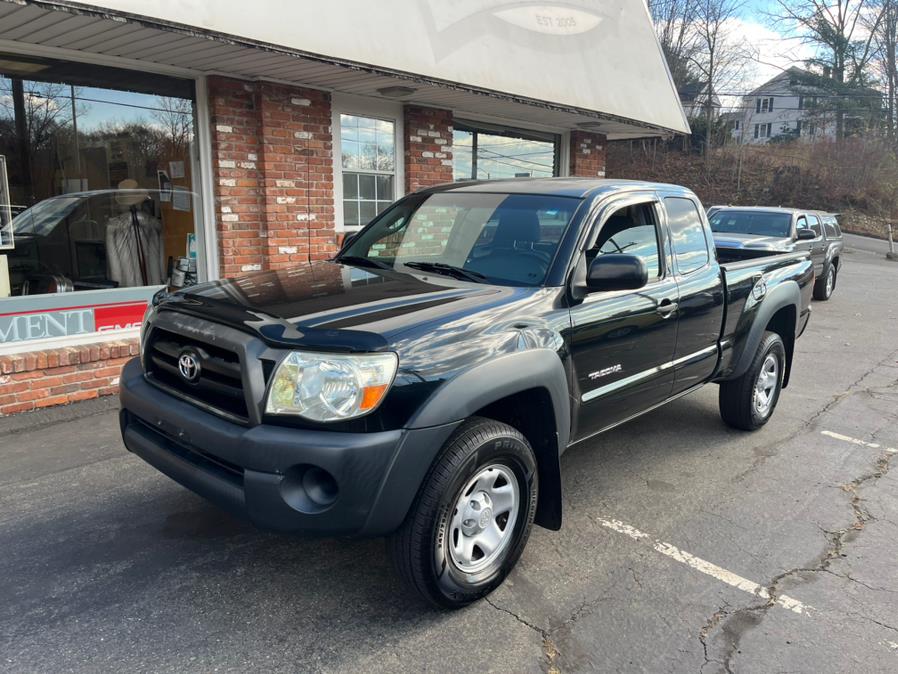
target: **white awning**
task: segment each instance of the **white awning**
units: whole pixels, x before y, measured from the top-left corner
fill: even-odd
[[[562,128],[589,128],[618,139],[690,131],[642,0],[557,0],[546,2],[510,2],[506,0],[252,0],[98,0],[90,3],[0,0],[0,51],[11,49],[18,43],[183,68],[196,72],[275,80],[360,95],[382,96],[378,90],[399,86],[415,89],[400,100],[452,109],[457,115],[478,114]]]

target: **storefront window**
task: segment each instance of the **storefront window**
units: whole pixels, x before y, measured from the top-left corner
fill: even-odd
[[[366,224],[389,205],[394,200],[394,185],[396,164],[395,141],[395,127],[392,121],[345,114],[340,114],[340,125],[344,226],[352,227]]]
[[[0,158],[6,169],[8,209],[11,218],[2,241],[6,263],[0,270],[7,275],[8,298],[0,298],[0,344],[102,330],[105,324],[95,315],[79,315],[72,323],[70,313],[98,307],[131,307],[130,313],[119,310],[111,327],[128,327],[139,320],[147,298],[161,285],[183,285],[196,279],[197,228],[199,203],[193,194],[194,118],[192,82],[115,69],[0,55]]]
[[[555,135],[455,122],[453,136],[454,180],[485,179],[506,179],[520,177],[549,177],[558,175],[557,155],[558,139]]]

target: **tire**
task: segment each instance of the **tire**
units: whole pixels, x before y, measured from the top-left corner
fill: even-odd
[[[786,356],[784,345],[780,335],[770,332],[765,332],[751,365],[743,375],[735,379],[722,382],[719,387],[719,407],[721,416],[725,423],[739,429],[753,431],[767,423],[774,411],[781,393]],[[766,386],[756,394],[756,387],[761,384],[762,370],[765,374],[766,383],[770,385],[769,390]]]
[[[831,263],[826,266],[825,272],[822,277],[818,279],[814,286],[813,296],[815,300],[822,301],[827,301],[831,297],[836,285],[838,273],[834,265]]]
[[[409,587],[430,603],[443,608],[460,608],[490,593],[500,585],[519,559],[529,537],[537,505],[538,479],[536,460],[532,449],[522,434],[509,425],[485,418],[471,418],[461,425],[448,440],[424,481],[403,524],[388,540],[388,551],[400,575]],[[487,554],[487,544],[496,546]]]

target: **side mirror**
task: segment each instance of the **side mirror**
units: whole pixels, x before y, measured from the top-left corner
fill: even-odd
[[[796,240],[813,240],[817,238],[817,236],[812,229],[803,228],[798,230]]]
[[[591,292],[599,291],[628,290],[637,289],[646,285],[648,281],[648,271],[642,258],[629,254],[610,253],[597,255],[590,264],[587,273],[587,289]]]

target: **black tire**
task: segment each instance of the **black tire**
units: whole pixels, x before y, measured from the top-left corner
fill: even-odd
[[[725,423],[739,429],[753,431],[767,423],[775,409],[781,392],[786,359],[785,347],[781,338],[777,333],[765,332],[751,365],[743,375],[735,379],[722,382],[719,387],[719,407],[721,416]],[[761,404],[762,399],[756,404],[755,392],[762,370],[768,362],[768,355],[776,359],[776,381],[767,399],[768,405]]]
[[[827,301],[831,297],[836,285],[838,274],[836,267],[831,263],[827,264],[823,275],[814,283],[813,298],[818,301]],[[828,275],[832,275],[832,280],[831,284],[828,283]]]
[[[388,540],[388,551],[400,575],[409,587],[432,604],[446,608],[460,608],[488,594],[500,585],[519,559],[529,537],[537,505],[538,477],[535,457],[532,449],[522,434],[509,425],[485,418],[471,418],[461,425],[448,440],[424,481],[403,524]],[[504,524],[511,527],[507,541],[501,545],[491,566],[479,573],[468,574],[456,564],[448,547],[453,536],[452,524],[463,489],[487,467],[499,466],[516,479],[519,499],[513,524],[507,517]]]

